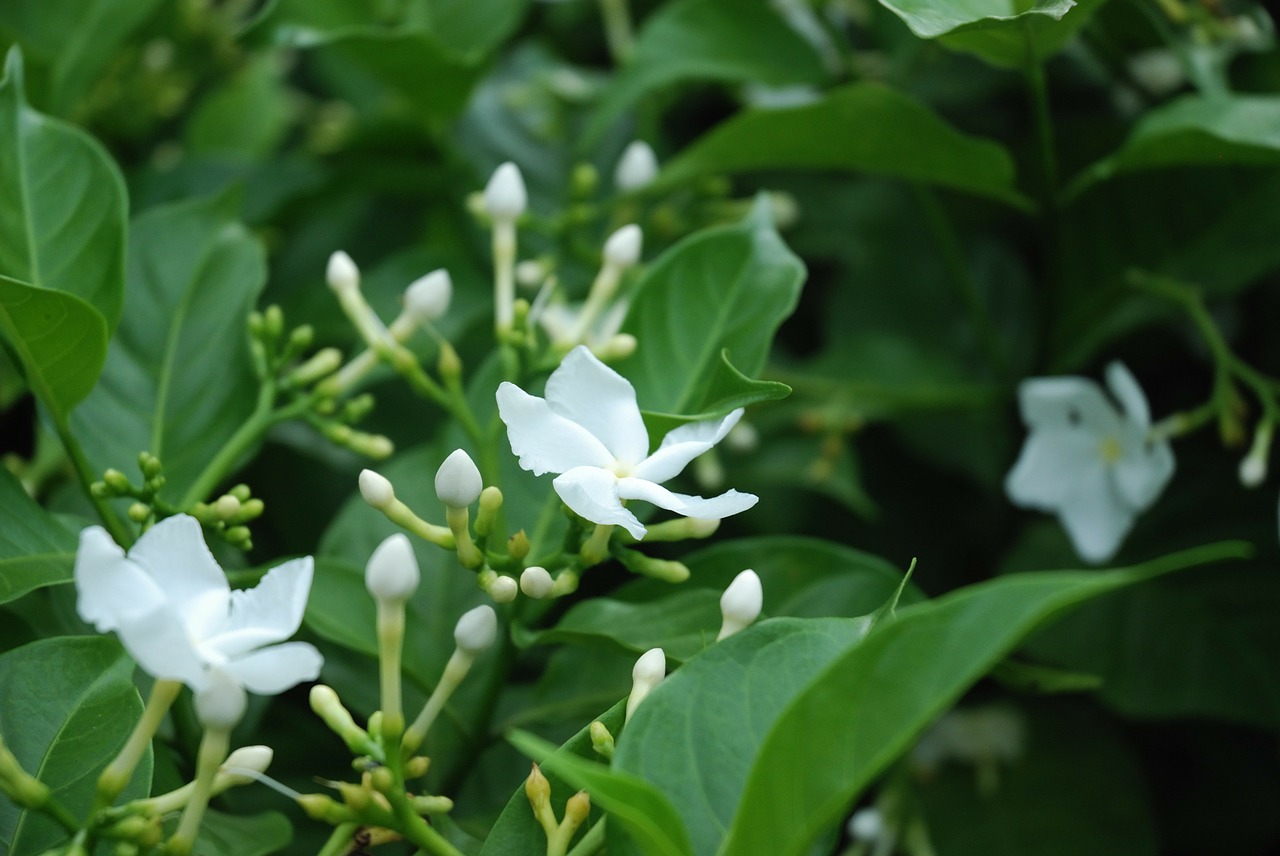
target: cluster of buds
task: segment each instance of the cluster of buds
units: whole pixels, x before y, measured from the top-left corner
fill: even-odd
[[[101,498],[130,498],[134,500],[127,512],[130,520],[142,526],[150,525],[162,516],[177,511],[164,505],[158,496],[166,481],[160,459],[145,450],[138,455],[138,466],[142,476],[141,484],[135,486],[123,472],[114,468],[108,469],[103,473],[102,479],[92,484],[90,488],[94,495]]]
[[[261,516],[264,510],[263,500],[253,497],[248,485],[242,483],[235,486],[209,503],[197,502],[190,512],[204,527],[206,531],[215,532],[233,545],[245,550],[251,549],[252,545],[248,523]]]
[[[589,795],[584,791],[579,791],[566,801],[562,819],[557,818],[551,800],[551,784],[535,762],[525,784],[525,792],[536,820],[543,830],[547,840],[547,856],[564,856],[576,832],[589,817],[591,805]]]

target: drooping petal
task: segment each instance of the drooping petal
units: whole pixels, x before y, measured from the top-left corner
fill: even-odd
[[[199,522],[187,515],[175,515],[156,524],[143,534],[129,552],[129,558],[140,566],[160,587],[196,639],[201,639],[215,631],[226,619],[230,601],[230,589],[224,573],[206,546]]]
[[[709,420],[682,425],[668,433],[657,450],[633,469],[632,475],[637,478],[660,484],[680,473],[688,463],[714,446],[736,425],[744,411],[740,407],[719,420]]]
[[[1135,378],[1123,363],[1115,360],[1106,367],[1106,380],[1108,387],[1119,403],[1128,419],[1144,432],[1150,428],[1151,422],[1150,410],[1146,397]]]
[[[1101,440],[1091,432],[1079,427],[1035,429],[1027,438],[1017,461],[1006,477],[1005,488],[1010,500],[1019,506],[1049,511],[1057,510],[1074,488],[1075,481],[1081,467],[1101,460],[1099,448]]]
[[[618,479],[610,471],[594,467],[577,467],[557,477],[553,482],[553,486],[563,502],[578,515],[595,523],[621,525],[637,539],[642,538],[646,530],[636,517],[622,506],[617,491]]]
[[[103,528],[95,526],[81,532],[73,573],[77,595],[77,611],[82,619],[104,633],[114,630],[124,623],[135,620],[166,603],[165,595],[145,572],[126,557],[124,552]]]
[[[659,507],[698,519],[720,519],[746,510],[754,506],[759,499],[755,495],[730,490],[716,497],[706,498],[675,493],[652,482],[637,478],[618,479],[617,494],[623,499],[636,499],[649,502]]]
[[[1102,435],[1115,434],[1123,421],[1096,383],[1089,379],[1077,377],[1028,378],[1020,384],[1018,393],[1021,415],[1027,426],[1032,429],[1057,428],[1080,428]]]
[[[1113,465],[1116,484],[1122,497],[1135,512],[1144,510],[1153,503],[1173,475],[1175,462],[1171,446],[1166,442],[1146,442],[1138,440],[1124,450],[1124,455]]]
[[[239,679],[246,689],[257,694],[266,695],[278,694],[302,682],[314,680],[319,676],[324,660],[320,653],[312,644],[302,642],[291,642],[260,649],[230,661],[225,669]]]
[[[1077,476],[1075,487],[1058,509],[1058,515],[1078,554],[1087,562],[1098,564],[1108,561],[1115,553],[1134,521],[1135,513],[1121,497],[1108,468],[1100,462],[1095,466],[1085,467]]]
[[[156,678],[178,680],[195,690],[203,689],[206,681],[205,671],[210,661],[197,647],[180,615],[167,603],[149,613],[117,627],[117,633],[125,649],[144,671]]]
[[[648,454],[649,440],[631,383],[596,358],[587,347],[580,345],[572,350],[547,380],[546,397],[553,411],[582,426],[601,441],[615,459],[630,465],[638,464]]]
[[[579,466],[608,467],[614,463],[614,457],[599,439],[584,427],[553,411],[546,400],[528,394],[513,384],[505,382],[498,387],[496,397],[500,416],[507,427],[508,438],[522,468],[539,475],[549,472],[562,473]]]
[[[230,610],[226,623],[204,642],[208,645],[231,659],[257,648],[284,640],[296,632],[301,623],[313,577],[313,558],[308,556],[286,562],[270,570],[253,589],[232,591]]]

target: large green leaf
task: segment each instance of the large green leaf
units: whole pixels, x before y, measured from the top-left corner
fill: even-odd
[[[168,496],[179,501],[214,455],[252,412],[257,393],[246,342],[245,319],[266,279],[263,245],[235,220],[236,199],[225,195],[152,209],[134,221],[130,242],[127,314],[111,344],[100,384],[76,412],[72,423],[94,468],[127,468],[144,449],[162,458]]]
[[[106,318],[108,328],[113,330],[120,317],[124,286],[126,194],[118,168],[98,143],[78,129],[34,111],[24,102],[22,57],[16,47],[7,54],[4,79],[0,83],[0,198],[6,201],[0,208],[0,274],[44,288],[70,293],[86,301]]]
[[[184,132],[187,149],[194,156],[215,154],[264,159],[274,151],[288,130],[297,108],[283,81],[283,63],[281,57],[273,53],[266,53],[255,58],[222,85],[208,94],[192,113]]]
[[[34,589],[70,580],[77,540],[75,536],[39,506],[26,492],[16,478],[0,466],[0,506],[4,511],[4,523],[0,530],[0,603],[8,602]]]
[[[1019,68],[1030,62],[1042,61],[1057,51],[1084,25],[1103,0],[1036,0],[1030,4],[1009,0],[880,0],[881,4],[900,17],[914,33],[922,38],[936,38],[949,47],[974,54],[997,66]]]
[[[0,275],[0,331],[13,349],[23,367],[27,384],[60,421],[93,390],[106,359],[108,334],[106,321],[100,312],[74,294],[37,287]]]
[[[805,273],[803,264],[787,247],[774,228],[768,202],[762,197],[749,216],[739,225],[710,229],[692,236],[663,254],[645,274],[623,328],[637,337],[639,345],[633,356],[619,364],[618,371],[635,385],[639,404],[647,410],[673,414],[699,413],[714,402],[721,351],[728,350],[734,366],[747,376],[757,375],[764,366],[776,328],[794,309]]]
[[[143,708],[132,678],[134,664],[114,640],[102,637],[61,637],[42,640],[0,655],[0,735],[23,768],[50,787],[54,796],[77,817],[87,812],[95,792],[97,775],[123,746]],[[41,853],[67,837],[62,827],[38,812],[22,810],[8,800],[0,800],[0,844],[7,847],[8,856],[26,856]],[[122,797],[125,801],[147,795],[150,787],[152,759],[149,748]]]
[[[196,856],[262,856],[282,850],[292,839],[292,828],[287,818],[278,812],[264,812],[253,815],[232,815],[210,809],[205,815],[193,851]]]
[[[655,183],[659,186],[672,186],[701,176],[769,169],[823,169],[878,174],[947,187],[1023,206],[1030,204],[1014,187],[1014,164],[1008,152],[998,143],[959,132],[922,103],[885,86],[873,83],[856,83],[832,91],[814,103],[783,109],[750,109],[715,127],[666,164]]]
[[[859,644],[850,647],[796,695],[779,718],[755,733],[763,736],[727,834],[718,852],[728,854],[801,854],[818,835],[835,824],[860,792],[916,739],[923,729],[1030,633],[1062,611],[1112,591],[1172,570],[1247,554],[1247,545],[1235,542],[1194,549],[1129,569],[1106,572],[1047,572],[1013,575],[958,590],[944,597],[901,610],[894,620],[881,623]],[[689,776],[687,771],[662,770],[664,777]],[[693,834],[695,823],[686,817]]]
[[[789,28],[765,0],[678,0],[664,5],[643,24],[632,57],[607,93],[583,140],[590,144],[633,103],[650,92],[682,82],[705,81],[724,83],[750,83],[772,86],[818,84],[826,77],[820,59],[809,44]]]

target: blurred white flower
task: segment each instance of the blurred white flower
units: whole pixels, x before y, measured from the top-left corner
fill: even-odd
[[[1168,441],[1150,437],[1151,420],[1147,400],[1131,373],[1121,363],[1113,362],[1106,370],[1107,385],[1123,410],[1118,410],[1093,380],[1077,377],[1037,378],[1024,381],[1019,388],[1020,410],[1030,433],[1018,459],[1006,480],[1006,491],[1015,504],[1058,514],[1079,555],[1088,562],[1103,563],[1112,557],[1137,516],[1154,502],[1174,472],[1174,457]]]
[[[642,539],[647,529],[622,503],[627,500],[642,500],[691,518],[719,519],[755,506],[758,497],[732,490],[711,499],[674,493],[659,485],[681,472],[689,462],[719,442],[742,416],[740,408],[722,418],[683,425],[668,433],[656,451],[648,455],[649,440],[631,383],[598,360],[582,345],[571,351],[547,381],[545,398],[533,397],[511,383],[502,383],[497,392],[498,412],[507,426],[509,441],[523,468],[539,475],[549,472],[561,474],[552,483],[563,502],[578,515],[595,523],[621,525],[637,539]]]
[[[197,693],[214,687],[213,669],[231,676],[245,688],[258,694],[274,694],[318,676],[323,658],[311,644],[300,642],[281,643],[299,629],[313,576],[312,557],[290,560],[270,570],[254,590],[231,591],[225,576],[205,544],[199,522],[187,515],[177,515],[155,524],[125,553],[101,527],[88,527],[81,534],[74,571],[79,616],[102,632],[116,632],[128,653],[153,677],[182,681]]]

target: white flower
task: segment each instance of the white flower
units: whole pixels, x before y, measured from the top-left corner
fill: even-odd
[[[102,632],[115,631],[129,654],[153,677],[183,681],[197,693],[213,685],[209,672],[216,667],[231,675],[251,692],[272,695],[318,676],[323,658],[311,644],[299,642],[280,643],[299,629],[314,572],[311,556],[293,560],[273,568],[254,589],[231,592],[223,572],[204,543],[200,524],[188,515],[177,515],[152,526],[125,555],[101,526],[82,531],[74,571],[79,616]]]
[[[637,190],[649,184],[657,175],[659,168],[657,158],[653,150],[647,143],[638,140],[630,143],[624,150],[615,168],[614,175],[614,183],[618,190],[625,192]]]
[[[1112,557],[1138,514],[1154,502],[1174,472],[1174,457],[1167,441],[1149,437],[1151,422],[1147,400],[1131,373],[1118,361],[1106,367],[1107,387],[1124,410],[1119,412],[1095,382],[1081,377],[1037,378],[1023,381],[1018,392],[1022,418],[1031,431],[1018,460],[1006,479],[1006,492],[1015,504],[1057,513],[1081,558],[1098,564]]]
[[[720,601],[722,625],[716,641],[724,639],[744,629],[757,619],[762,609],[763,592],[759,576],[750,568],[738,574],[724,592]]]
[[[485,188],[483,195],[485,211],[496,221],[515,221],[524,211],[527,205],[527,194],[522,175],[518,167],[513,162],[505,162],[495,170]]]
[[[661,647],[648,650],[637,659],[632,671],[633,685],[626,704],[625,719],[629,719],[641,702],[665,679],[666,665],[665,653]]]
[[[443,461],[436,474],[434,484],[437,496],[444,505],[451,508],[466,508],[478,499],[484,487],[482,476],[474,462],[464,450],[456,449]]]
[[[668,433],[654,454],[648,454],[649,440],[631,383],[600,362],[585,346],[573,349],[546,382],[546,399],[532,396],[510,383],[502,383],[497,392],[498,412],[507,426],[509,441],[523,468],[539,475],[549,472],[561,474],[552,482],[562,501],[577,514],[594,523],[620,525],[640,540],[647,530],[623,504],[624,500],[642,500],[691,518],[719,519],[755,506],[758,497],[732,490],[711,499],[674,493],[660,486],[724,437],[742,415],[741,408],[720,419],[683,425]]]

